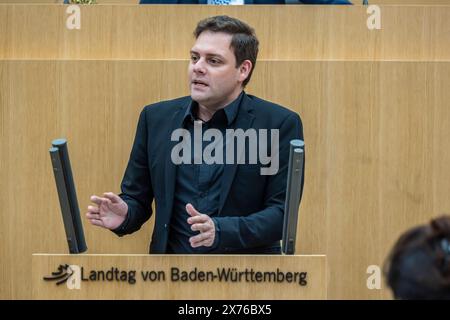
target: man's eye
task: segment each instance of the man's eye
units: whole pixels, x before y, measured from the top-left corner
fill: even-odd
[[[216,64],[220,63],[220,61],[215,59],[210,59],[210,61],[212,64]]]
[[[197,61],[198,59],[198,57],[196,56],[191,56],[191,60],[193,61]]]

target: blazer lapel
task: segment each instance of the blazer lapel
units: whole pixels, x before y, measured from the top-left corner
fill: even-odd
[[[166,136],[168,140],[166,146],[165,155],[165,187],[166,207],[168,211],[168,216],[169,222],[172,213],[176,176],[176,167],[171,158],[171,153],[173,148],[179,141],[171,141],[171,136],[173,131],[177,129],[182,128],[183,117],[187,108],[188,108],[191,102],[189,98],[189,101],[185,106],[179,107],[170,120],[171,124],[168,128]]]
[[[253,107],[250,98],[244,93],[244,94],[235,123],[232,129],[241,129],[245,131],[250,128],[253,122],[254,118],[252,111]],[[220,215],[229,192],[236,173],[237,167],[236,161],[234,161],[233,164],[225,164],[222,181],[219,205],[218,215]],[[234,160],[245,152],[245,145],[244,143],[240,150],[236,150],[236,156]]]

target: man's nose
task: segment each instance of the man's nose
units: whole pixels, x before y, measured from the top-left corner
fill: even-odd
[[[193,69],[195,73],[205,74],[204,73],[206,72],[205,63],[204,59],[202,58],[201,57],[198,61],[197,60],[193,66]]]

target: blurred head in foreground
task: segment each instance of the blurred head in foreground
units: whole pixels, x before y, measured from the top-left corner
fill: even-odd
[[[450,216],[446,215],[433,220],[427,225],[418,226],[407,231],[398,239],[386,261],[384,271],[388,286],[391,288],[395,299],[450,299]]]

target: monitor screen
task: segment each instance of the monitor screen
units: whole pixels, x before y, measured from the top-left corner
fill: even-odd
[[[80,214],[76,193],[74,182],[72,174],[67,145],[67,140],[63,139],[57,139],[52,142],[52,146],[49,150],[54,174],[64,225],[66,237],[70,253],[81,253],[87,250]]]
[[[298,216],[299,207],[302,191],[302,187],[304,156],[304,141],[295,139],[290,141],[290,150],[288,166],[287,188],[286,193],[285,207],[283,228],[282,249],[282,253],[287,254],[295,254],[296,234],[297,234]]]

